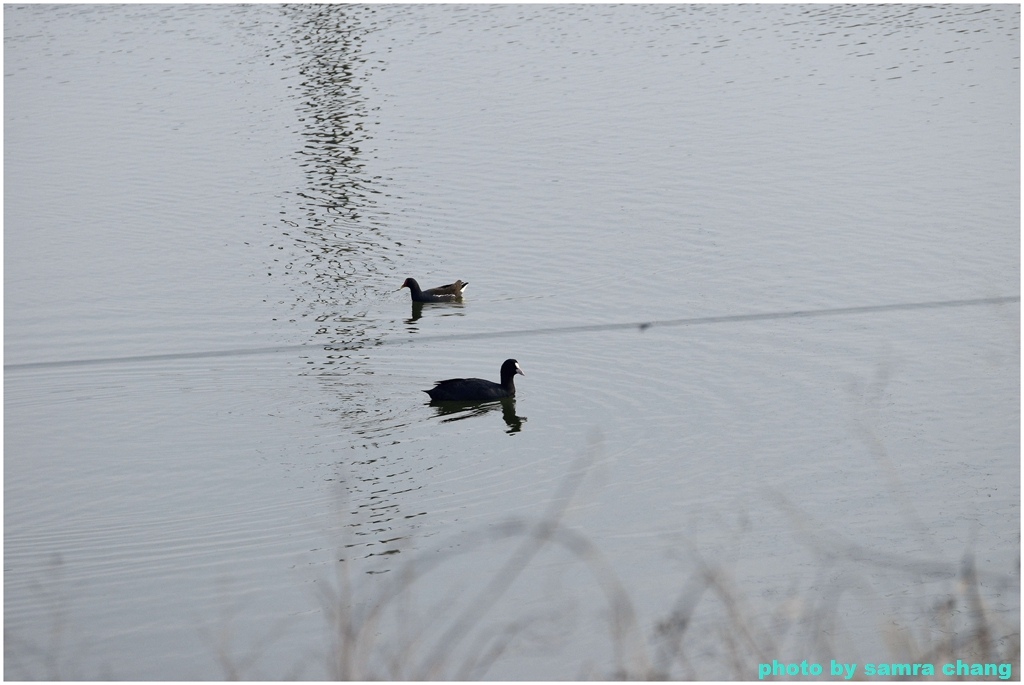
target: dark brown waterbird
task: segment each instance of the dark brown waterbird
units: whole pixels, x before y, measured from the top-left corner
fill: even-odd
[[[463,291],[469,284],[458,280],[453,283],[425,290],[421,290],[420,286],[416,280],[412,278],[406,278],[399,290],[406,287],[410,288],[412,301],[417,302],[449,302],[461,300]]]

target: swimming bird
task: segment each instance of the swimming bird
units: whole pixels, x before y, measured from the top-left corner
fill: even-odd
[[[436,287],[426,290],[422,290],[416,280],[412,278],[406,278],[399,290],[406,287],[410,289],[413,302],[448,302],[462,300],[462,292],[469,284],[458,280],[454,283]]]
[[[501,384],[478,378],[461,378],[438,381],[433,389],[424,390],[434,401],[461,401],[466,402],[485,401],[512,397],[515,395],[514,376],[517,374],[526,376],[516,359],[508,359],[502,364],[500,374]]]

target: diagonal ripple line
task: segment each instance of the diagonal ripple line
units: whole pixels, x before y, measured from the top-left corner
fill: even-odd
[[[167,353],[146,355],[70,360],[65,360],[4,364],[4,372],[34,369],[112,364],[128,364],[158,361],[192,359],[271,354],[311,349],[315,346],[304,344],[297,344],[260,348],[240,349],[175,353]]]
[[[839,308],[713,316],[631,323],[594,324],[517,330],[509,331],[435,335],[383,341],[379,344],[406,344],[420,342],[553,334],[636,329],[641,332],[653,327],[684,326],[786,319],[865,314],[882,312],[1005,304],[1020,301],[1020,296],[1007,296],[986,298],[859,306]]]
[[[838,308],[712,316],[627,323],[591,324],[518,330],[420,336],[379,341],[376,345],[394,344],[398,345],[425,342],[512,337],[519,336],[564,334],[635,329],[641,332],[654,327],[693,326],[700,325],[866,314],[884,312],[1007,304],[1021,301],[1019,295],[984,298],[859,306]],[[330,345],[297,344],[259,348],[189,352],[117,357],[4,364],[4,372],[34,369],[110,364],[127,364],[159,361],[273,354],[319,349],[330,352],[361,350],[375,345],[346,346]]]

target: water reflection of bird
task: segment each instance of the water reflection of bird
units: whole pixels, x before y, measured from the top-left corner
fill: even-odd
[[[420,286],[416,280],[412,278],[406,278],[399,290],[408,287],[411,292],[411,297],[413,302],[449,302],[461,300],[463,291],[469,284],[458,280],[453,283],[425,290],[421,290]]]
[[[441,402],[435,401],[431,403],[442,422],[446,423],[485,416],[499,409],[501,410],[503,420],[508,426],[506,433],[511,435],[520,432],[527,418],[516,414],[516,401],[514,397],[488,402]]]
[[[456,401],[467,402],[486,401],[511,397],[515,396],[514,375],[526,375],[515,359],[508,359],[502,364],[500,375],[502,382],[498,383],[478,378],[461,378],[438,381],[434,388],[424,391],[435,401]]]

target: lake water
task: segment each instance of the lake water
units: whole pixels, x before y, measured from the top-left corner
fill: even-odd
[[[1020,13],[1017,5],[636,5],[4,6],[5,160],[4,677],[11,679],[431,678],[564,679],[621,675],[753,679],[763,661],[873,663],[933,656],[1019,664],[1020,446]],[[449,376],[490,377],[512,356],[524,367],[515,401],[458,409],[431,406],[422,390]],[[413,308],[399,285],[412,276],[427,288],[460,278],[470,283],[464,303]],[[981,605],[991,641],[986,653],[968,639]],[[927,651],[953,634],[960,651]]]

